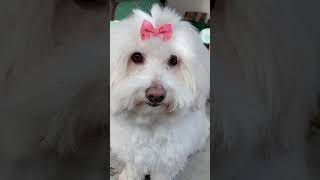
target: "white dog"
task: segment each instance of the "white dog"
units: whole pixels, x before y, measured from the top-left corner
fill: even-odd
[[[197,31],[189,23],[182,21],[180,16],[170,9],[154,5],[151,10],[151,16],[139,10],[135,10],[132,16],[118,23],[110,30],[111,43],[110,84],[111,88],[110,107],[111,112],[110,127],[110,137],[111,150],[122,160],[126,162],[126,167],[118,179],[141,180],[146,174],[150,174],[152,180],[172,180],[186,164],[188,156],[197,151],[204,146],[209,134],[209,121],[205,109],[210,89],[210,65],[209,52],[201,42]]]

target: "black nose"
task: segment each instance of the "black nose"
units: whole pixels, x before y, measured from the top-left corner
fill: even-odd
[[[146,90],[146,96],[149,101],[155,104],[157,104],[161,102],[165,99],[166,93],[166,92],[163,87],[163,86],[156,84],[150,87]]]

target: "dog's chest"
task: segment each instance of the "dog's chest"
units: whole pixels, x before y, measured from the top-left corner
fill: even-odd
[[[128,132],[127,136],[126,141],[123,141],[121,147],[117,150],[117,154],[119,155],[121,159],[131,162],[139,167],[145,167],[147,171],[151,169],[159,168],[159,166],[168,166],[168,161],[173,166],[177,166],[181,160],[177,159],[178,156],[181,155],[185,156],[186,152],[182,151],[184,148],[189,149],[190,143],[187,143],[186,140],[180,139],[179,135],[174,132],[162,129],[155,130],[151,129],[147,130],[136,129],[132,130],[130,134]]]
[[[159,155],[159,151],[169,150],[173,146],[175,145],[179,138],[179,132],[175,132],[175,130],[171,128],[165,127],[157,127],[159,128],[147,127],[149,128],[136,126],[137,127],[121,127],[115,128],[116,126],[111,125],[113,129],[111,133],[112,138],[114,138],[114,142],[112,146],[113,148],[117,148],[119,150],[135,156],[142,153],[145,157],[148,154]]]
[[[178,120],[174,123],[163,124],[159,126],[149,127],[137,126],[133,126],[122,121],[123,123],[119,121],[111,120],[111,149],[123,160],[133,162],[134,164],[152,168],[154,166],[158,166],[162,164],[176,166],[186,159],[186,157],[200,148],[202,144],[204,144],[209,132],[209,123],[207,119],[203,118],[203,116],[189,116],[182,120]]]

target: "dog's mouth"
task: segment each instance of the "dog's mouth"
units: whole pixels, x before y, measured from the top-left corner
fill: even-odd
[[[158,107],[162,107],[166,109],[167,109],[168,112],[171,112],[173,108],[173,104],[171,103],[164,103],[166,102],[158,103],[153,103],[149,101],[142,101],[138,103],[134,106],[138,108],[137,111],[140,107],[141,109],[143,105],[148,105],[150,107],[154,108]]]
[[[145,103],[152,107],[157,107],[161,105],[160,103],[155,103],[147,102]]]

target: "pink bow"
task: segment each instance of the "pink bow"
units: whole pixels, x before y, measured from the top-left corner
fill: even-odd
[[[172,28],[171,24],[165,24],[161,26],[158,28],[154,28],[150,21],[144,20],[141,27],[140,32],[141,39],[144,40],[148,39],[152,37],[160,37],[164,40],[168,40],[171,38],[172,32]]]

